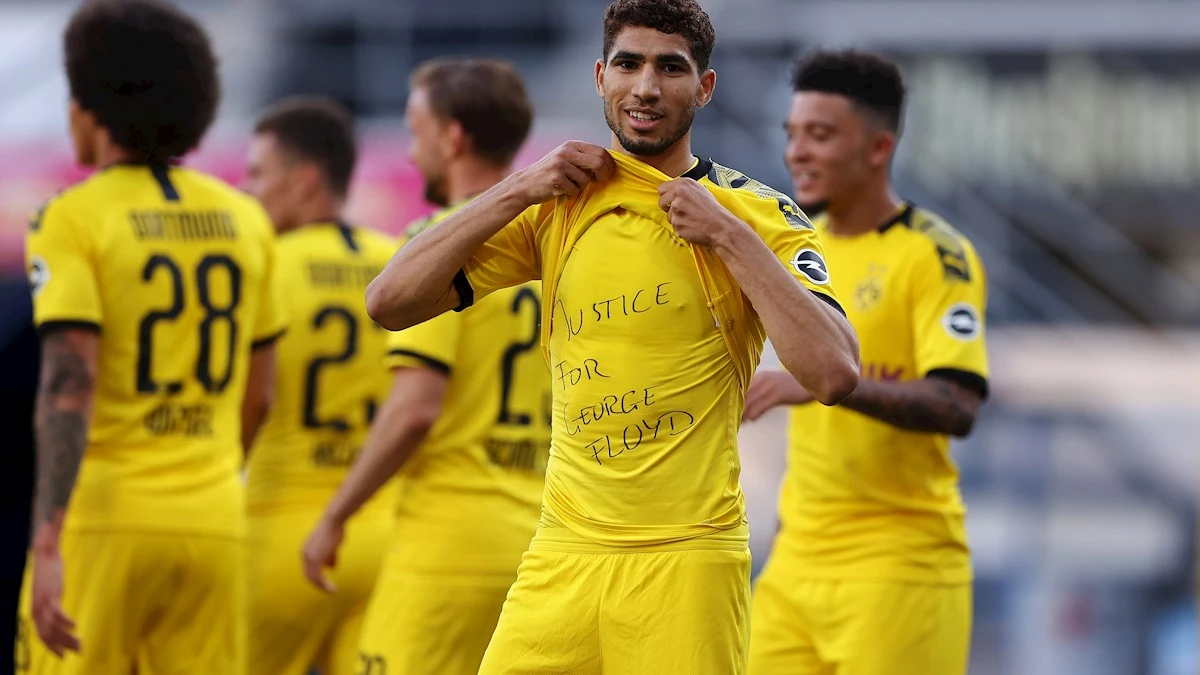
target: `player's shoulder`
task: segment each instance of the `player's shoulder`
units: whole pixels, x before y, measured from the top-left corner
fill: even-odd
[[[88,203],[88,184],[92,179],[90,178],[58,190],[43,201],[30,216],[28,225],[30,233],[36,233],[41,231],[43,223],[50,219],[78,210],[85,208]]]
[[[270,223],[265,211],[257,199],[216,176],[199,170],[186,167],[172,167],[170,181],[177,184],[179,190],[187,195],[189,200],[211,207],[223,207],[236,212],[240,215],[249,215],[261,225],[265,219],[266,225]]]
[[[358,225],[349,226],[363,251],[374,257],[390,258],[399,246],[400,239],[395,236],[370,227]]]
[[[693,173],[701,175],[713,184],[730,191],[742,197],[761,202],[778,210],[793,229],[814,229],[811,221],[788,195],[736,169],[722,165],[712,160],[703,160],[685,176]]]
[[[972,244],[968,238],[939,214],[924,208],[908,203],[894,221],[885,227],[907,241],[921,254],[921,264],[940,267],[947,277],[969,282],[979,271],[979,260]]]

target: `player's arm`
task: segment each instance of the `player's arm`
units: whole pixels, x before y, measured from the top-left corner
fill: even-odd
[[[598,146],[572,141],[564,144],[532,166],[514,173],[458,211],[413,239],[395,254],[382,272],[368,287],[366,298],[368,313],[380,325],[391,330],[401,330],[453,309],[470,306],[474,293],[464,269],[470,259],[493,238],[500,237],[488,253],[495,259],[511,254],[513,242],[503,240],[517,238],[529,239],[528,233],[501,231],[531,207],[561,196],[575,196],[591,181],[608,179],[614,170],[614,163],[607,151]],[[519,283],[536,277],[508,274],[508,279],[494,280],[497,287]],[[517,266],[531,268],[533,262],[527,259]],[[532,249],[531,243],[527,241],[518,248]]]
[[[36,483],[33,507],[33,529],[32,548],[35,570],[60,565],[59,543],[65,514],[85,451],[92,407],[98,354],[99,336],[95,327],[48,327],[43,328],[40,383],[35,412],[36,458]],[[52,651],[61,656],[66,649],[79,650],[79,640],[73,633],[74,623],[62,613],[58,605],[59,589],[42,587],[35,582],[33,608],[35,621],[41,638]],[[54,583],[55,575],[35,575],[47,579]]]
[[[334,566],[346,521],[364,505],[381,487],[387,483],[414,453],[439,417],[448,384],[448,375],[443,369],[431,367],[403,367],[396,371],[391,391],[382,409],[378,411],[362,450],[304,546],[303,554],[306,576],[315,585],[327,591],[335,590],[332,583],[325,577],[324,568]]]
[[[785,268],[776,254],[752,227],[721,205],[705,187],[690,179],[677,179],[660,186],[660,203],[678,234],[692,243],[711,247],[726,265],[758,314],[782,364],[821,403],[833,405],[845,399],[857,386],[859,369],[857,337],[851,326],[836,308],[808,289]]]
[[[940,433],[960,437],[966,437],[970,432],[983,399],[983,391],[968,382],[968,378],[960,378],[934,373],[918,380],[898,382],[862,380],[857,390],[841,404],[846,407],[906,430]]]
[[[254,346],[251,352],[246,390],[242,407],[242,445],[244,453],[248,454],[274,400],[275,392],[275,350],[274,343],[269,341],[264,344]]]

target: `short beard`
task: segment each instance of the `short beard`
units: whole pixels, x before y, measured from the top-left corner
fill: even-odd
[[[445,190],[445,183],[444,179],[426,179],[424,187],[424,199],[430,203],[440,207],[444,207],[448,205],[448,197]]]
[[[631,138],[624,133],[618,120],[614,119],[610,107],[606,104],[604,108],[605,119],[610,129],[617,138],[621,146],[632,155],[646,157],[656,157],[666,152],[688,133],[693,122],[695,113],[695,105],[689,105],[681,114],[681,118],[678,125],[662,140],[656,141]]]

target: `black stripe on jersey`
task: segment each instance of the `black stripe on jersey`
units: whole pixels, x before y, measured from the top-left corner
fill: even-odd
[[[711,160],[699,158],[697,164],[680,177],[689,178],[697,181],[706,176],[711,171],[713,164]]]
[[[879,233],[885,232],[892,227],[898,224],[902,224],[906,227],[911,227],[911,221],[914,210],[914,205],[906,201],[904,208],[893,217],[878,228]]]
[[[458,294],[460,299],[460,303],[453,311],[460,312],[472,306],[474,302],[474,292],[466,275],[464,269],[460,269],[453,279],[453,285]]]
[[[251,349],[258,349],[272,344],[282,337],[287,331],[286,327],[276,333],[254,341],[251,344]]]
[[[164,198],[168,201],[176,202],[180,200],[180,196],[175,187],[171,181],[169,173],[169,167],[165,165],[155,165],[150,167],[151,172],[163,193]]]
[[[832,307],[844,317],[846,317],[846,313],[837,300],[830,296],[810,289],[810,290],[816,297]]]
[[[451,369],[449,365],[442,361],[417,352],[401,349],[394,349],[389,352],[389,356],[405,356],[417,359],[423,363],[427,367],[444,375],[450,376]]]
[[[945,379],[977,392],[983,399],[987,398],[989,391],[988,380],[976,373],[954,368],[936,368],[926,373],[925,377],[935,377]]]
[[[352,227],[345,223],[340,221],[336,223],[339,231],[348,249],[352,252],[359,252],[359,247],[354,237],[354,231]]]
[[[75,329],[92,331],[97,333],[101,332],[100,324],[92,321],[80,320],[53,320],[41,323],[37,327],[37,332],[39,337],[43,337],[48,333],[60,330],[64,330]]]

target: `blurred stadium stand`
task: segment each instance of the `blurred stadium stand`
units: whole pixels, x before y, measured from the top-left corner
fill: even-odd
[[[993,395],[972,437],[956,446],[978,570],[973,675],[1172,675],[1197,672],[1194,586],[1197,485],[1200,481],[1200,70],[1200,3],[1156,0],[703,0],[718,27],[716,100],[697,116],[695,150],[781,188],[789,184],[781,157],[790,61],[810,47],[852,45],[891,53],[904,67],[912,97],[895,172],[902,195],[941,213],[973,239],[989,270]],[[600,50],[603,0],[446,0],[423,2],[384,0],[194,0],[184,3],[210,25],[222,57],[225,97],[217,127],[194,161],[235,181],[253,114],[275,96],[301,92],[333,95],[351,106],[362,120],[366,158],[352,207],[363,222],[390,230],[422,211],[416,177],[405,163],[402,119],[408,74],[414,63],[441,54],[499,55],[516,61],[528,79],[539,115],[526,160],[568,138],[607,142],[590,72]],[[17,275],[23,219],[37,202],[75,177],[63,138],[65,98],[56,34],[74,3],[54,0],[0,0],[0,268]],[[784,463],[783,414],[777,413],[741,433],[756,565],[765,559],[773,526],[776,484]]]

